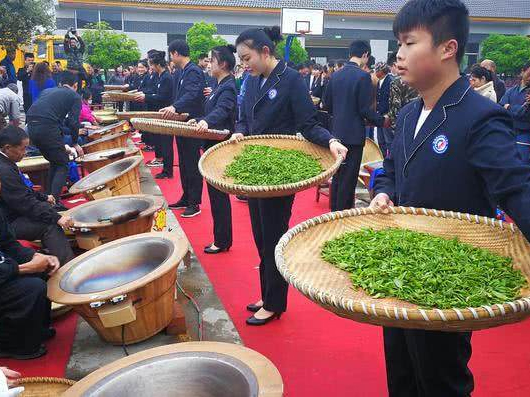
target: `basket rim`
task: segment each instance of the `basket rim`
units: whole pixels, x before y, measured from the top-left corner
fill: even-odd
[[[340,158],[336,159],[333,165],[319,174],[311,178],[301,181],[287,184],[259,186],[253,185],[246,185],[224,182],[209,176],[204,169],[204,162],[210,154],[228,145],[237,144],[244,141],[271,139],[282,139],[298,141],[316,145],[302,137],[295,135],[271,134],[257,135],[247,136],[237,140],[230,140],[219,143],[205,151],[199,160],[198,167],[201,174],[206,180],[210,184],[222,190],[248,192],[249,194],[266,193],[277,193],[285,191],[299,191],[303,190],[330,178],[339,168],[343,160]]]
[[[363,299],[339,298],[320,288],[308,285],[300,280],[295,274],[291,273],[283,254],[288,243],[298,234],[312,227],[339,219],[358,216],[384,214],[382,211],[367,207],[328,213],[312,218],[297,225],[286,232],[279,241],[275,249],[276,266],[286,281],[307,297],[317,303],[332,307],[342,311],[366,316],[370,318],[383,317],[389,320],[441,323],[456,323],[451,318],[457,317],[456,324],[463,325],[467,322],[486,319],[501,318],[514,313],[530,312],[530,297],[523,297],[517,300],[478,307],[442,309],[433,308],[429,309],[399,307],[395,305],[376,303],[367,304]],[[452,211],[399,206],[400,207],[390,207],[391,214],[396,214],[456,219],[472,223],[481,224],[510,231],[515,234],[523,235],[514,224],[487,217]]]
[[[20,378],[17,380],[17,384],[28,383],[47,383],[64,384],[69,386],[73,386],[76,382],[76,381],[65,378],[51,377],[23,377],[25,378]]]
[[[130,120],[133,125],[138,124],[146,124],[157,125],[157,123],[159,127],[182,127],[183,129],[187,129],[194,130],[195,126],[185,121],[174,120],[170,119],[155,119],[143,117],[134,117]],[[209,132],[205,134],[211,135],[215,134],[225,137],[231,132],[228,130],[224,130],[208,129]],[[198,136],[205,133],[196,133]],[[141,127],[137,129],[142,129]]]

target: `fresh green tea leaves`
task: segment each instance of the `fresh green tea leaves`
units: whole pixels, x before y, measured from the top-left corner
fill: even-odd
[[[521,272],[512,267],[512,260],[483,249],[477,248],[454,239],[449,240],[431,235],[402,229],[386,229],[378,231],[368,228],[355,232],[347,233],[324,244],[321,255],[324,260],[350,273],[354,287],[361,288],[371,296],[377,298],[392,297],[413,303],[425,308],[437,308],[442,309],[476,307],[511,301],[519,298],[521,289],[527,286],[527,281]]]
[[[323,170],[318,160],[308,154],[298,150],[282,149],[261,145],[247,145],[238,156],[235,157],[233,162],[226,167],[225,176],[234,178],[234,183],[244,185],[265,186],[286,184],[299,182],[319,175]]]

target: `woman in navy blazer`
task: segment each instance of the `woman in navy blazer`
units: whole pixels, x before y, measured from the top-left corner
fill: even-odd
[[[250,29],[242,33],[235,42],[239,57],[251,74],[247,86],[241,109],[240,119],[236,125],[236,132],[231,139],[239,139],[244,135],[254,135],[275,133],[290,134],[302,133],[305,138],[312,142],[325,147],[329,147],[335,157],[346,155],[347,149],[325,129],[317,121],[317,112],[312,102],[305,82],[299,74],[274,57],[275,44],[282,39],[278,26],[272,28]],[[261,301],[248,305],[247,309],[255,314],[246,320],[248,325],[263,325],[278,317],[286,310],[288,285],[277,269],[274,256],[275,247],[281,237],[288,229],[294,195],[267,199],[249,199],[248,202],[254,239],[260,256]]]
[[[231,73],[235,66],[234,46],[229,45],[215,47],[211,52],[211,72],[216,81],[215,87],[208,97],[205,104],[205,116],[197,120],[189,120],[192,124],[198,121],[197,126],[198,131],[205,131],[210,128],[214,129],[234,131],[237,108],[237,91],[234,77]],[[214,227],[214,242],[205,248],[204,252],[208,254],[216,254],[224,251],[228,251],[232,244],[232,221],[229,195],[218,190],[209,184],[208,188]],[[206,140],[203,147],[207,149],[215,145],[219,141]]]

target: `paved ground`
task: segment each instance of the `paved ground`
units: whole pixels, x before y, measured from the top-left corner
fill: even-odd
[[[203,324],[203,340],[218,341],[233,343],[242,343],[238,333],[235,327],[217,296],[210,281],[196,257],[192,254],[192,266],[188,269],[182,263],[178,269],[178,281],[187,293],[193,296],[201,309],[201,316]],[[85,321],[80,318],[78,324],[71,357],[66,369],[66,378],[78,380],[98,368],[125,356],[121,346],[113,346],[101,340],[96,333]],[[179,293],[178,300],[182,305],[185,311],[188,334],[192,340],[198,340],[198,315],[196,310],[183,294]],[[130,354],[147,349],[180,341],[180,337],[167,335],[161,333],[146,341],[126,347]],[[143,167],[141,171],[141,185],[143,193],[161,196],[162,194],[147,168]],[[168,228],[175,233],[180,233],[185,238],[184,234],[177,220],[171,211],[168,211]]]

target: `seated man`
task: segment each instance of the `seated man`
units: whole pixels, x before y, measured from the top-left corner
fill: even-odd
[[[0,131],[0,180],[3,185],[3,192],[0,196],[0,206],[4,211],[8,221],[14,232],[16,238],[30,241],[41,240],[44,247],[53,255],[57,257],[62,265],[72,259],[74,255],[62,228],[67,228],[73,225],[73,220],[69,217],[60,215],[53,207],[55,200],[52,195],[48,196],[37,192],[26,186],[16,163],[24,157],[26,148],[29,143],[29,138],[26,132],[18,127],[9,126]]]
[[[45,279],[59,268],[59,263],[56,257],[36,253],[32,249],[24,247],[17,242],[1,209],[0,210],[0,342],[0,358],[27,359],[33,359],[46,354],[46,349],[41,342],[54,336],[56,331],[50,327],[50,317],[51,305],[47,297],[47,287]]]
[[[21,101],[18,95],[18,88],[16,84],[10,84],[5,88],[0,88],[0,129],[4,128],[7,124],[5,118],[9,116],[10,123],[16,126],[20,124],[21,113],[20,111]]]

